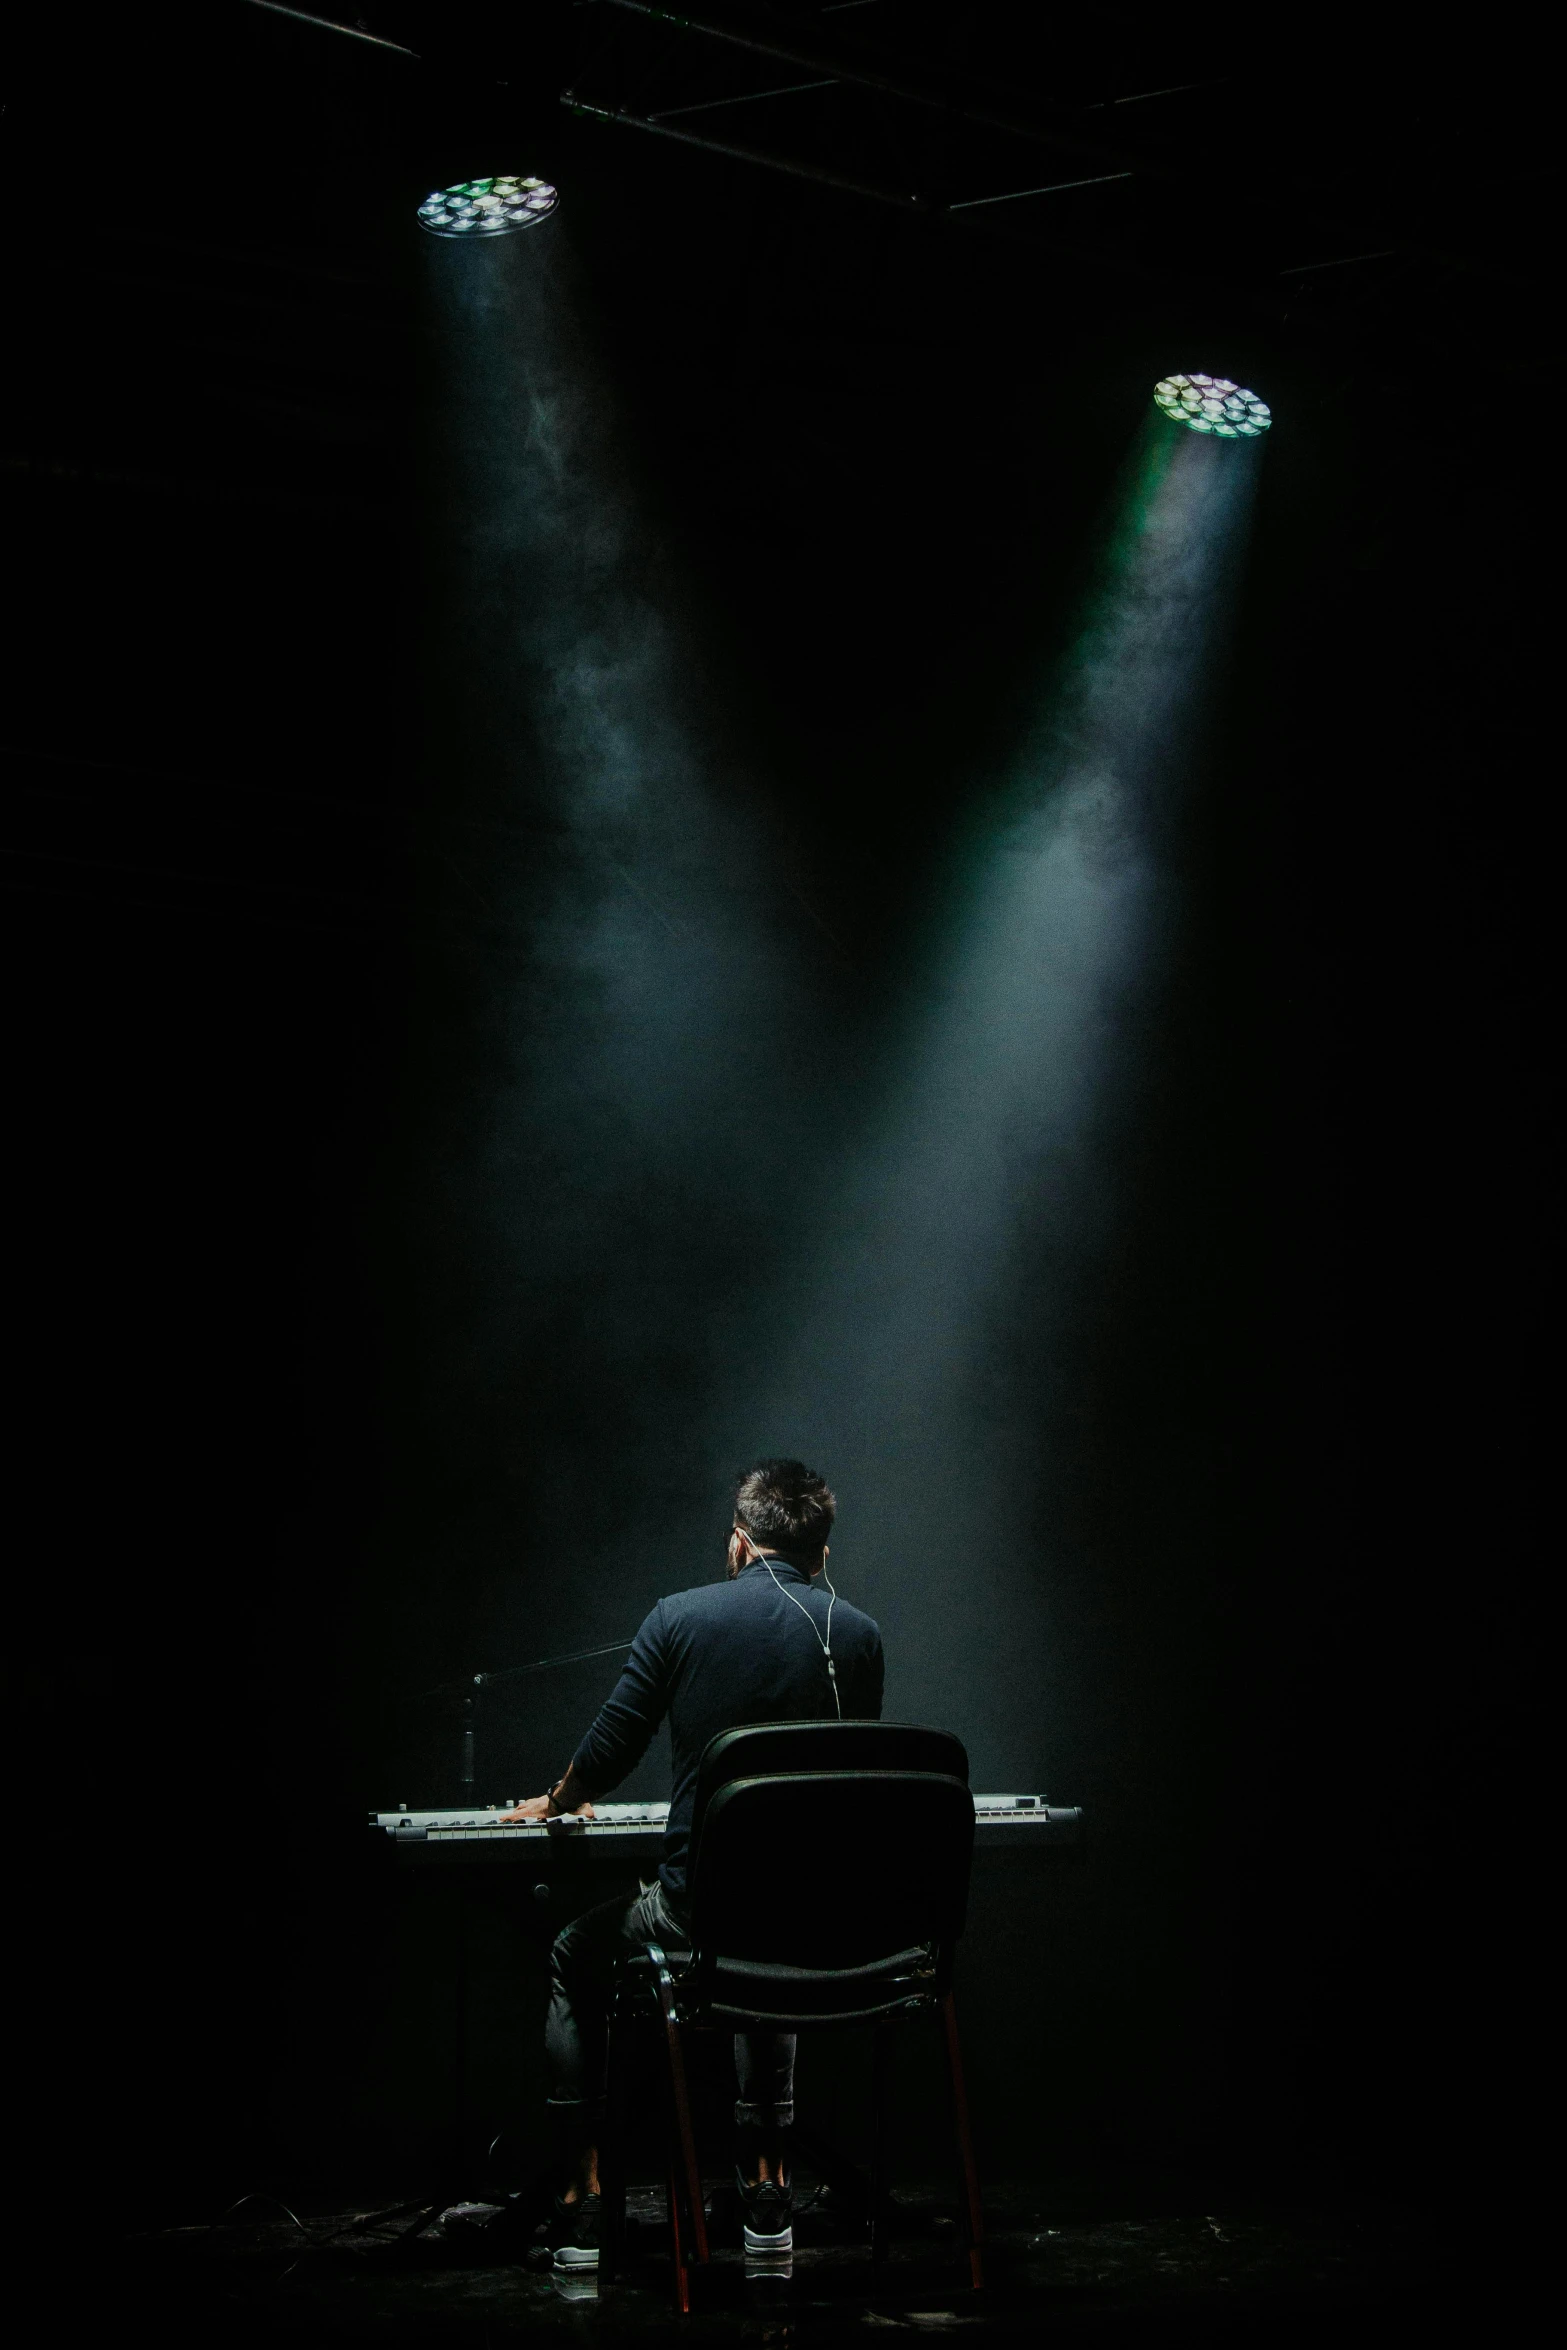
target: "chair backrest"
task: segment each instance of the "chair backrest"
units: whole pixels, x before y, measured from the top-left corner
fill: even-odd
[[[948,1733],[900,1724],[812,1722],[736,1729],[712,1741],[702,1758],[694,1813],[690,1892],[692,1932],[702,1998],[722,2011],[844,2017],[873,2012],[893,1960],[929,1952],[928,1967],[944,1977],[965,1918],[974,1829],[965,1751]]]
[[[699,1764],[692,1825],[691,1851],[696,1854],[709,1797],[728,1781],[802,1771],[912,1771],[949,1776],[968,1784],[968,1757],[960,1739],[948,1732],[923,1726],[871,1721],[812,1721],[741,1726],[717,1734],[705,1748]]]

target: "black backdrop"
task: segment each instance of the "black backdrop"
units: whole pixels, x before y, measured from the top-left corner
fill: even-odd
[[[640,489],[767,821],[871,1006],[975,748],[1001,736],[1063,619],[1148,382],[1194,334],[1190,301],[1061,278],[1019,299],[1014,255],[862,215],[846,200],[567,123],[550,105],[556,60],[509,100],[234,9],[38,58],[17,109],[7,233],[19,339],[5,483],[17,608],[8,639],[14,1577],[30,1832],[49,1841],[35,1938],[64,2017],[47,2093],[54,2116],[121,2160],[150,2208],[200,2211],[251,2184],[395,2188],[434,2143],[440,2084],[416,2045],[439,2005],[355,1869],[366,1804],[451,1792],[449,1726],[388,1693],[632,1628],[672,1567],[615,1476],[630,1373],[602,1380],[602,1493],[570,1554],[538,1538],[524,1334],[503,1430],[437,1393],[476,1245],[443,1229],[438,1167],[490,1066],[475,1026],[490,951],[457,910],[484,873],[482,793],[442,749],[452,684],[430,652],[429,371],[411,198],[456,167],[463,126],[514,106],[566,208],[590,324]],[[1194,323],[1278,412],[1194,872],[1195,922],[1104,1309],[1079,1337],[1074,1562],[1055,1607],[1070,1701],[1014,1766],[1101,1823],[1092,1866],[984,1984],[1062,2016],[1044,2155],[1397,2180],[1451,2171],[1528,2059],[1528,1772],[1539,1275],[1545,777],[1532,614],[1542,559],[1526,386],[1486,428],[1431,391],[1432,347],[1252,326],[1216,311]],[[506,1731],[506,1777],[556,1768],[600,1680],[556,1681]],[[531,1991],[495,1981],[498,2030],[532,2035]],[[1020,2116],[992,2100],[994,2160],[1025,2158]],[[692,1293],[719,1296],[693,1230]]]

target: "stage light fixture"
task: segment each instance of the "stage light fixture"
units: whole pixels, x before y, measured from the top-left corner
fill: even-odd
[[[470,180],[431,194],[418,208],[419,224],[432,234],[448,238],[497,236],[526,229],[551,214],[559,202],[557,190],[536,178],[511,175]]]
[[[1270,429],[1272,415],[1267,405],[1255,394],[1226,379],[1200,374],[1176,374],[1161,380],[1155,388],[1154,401],[1164,415],[1196,432],[1228,438],[1256,437]]]

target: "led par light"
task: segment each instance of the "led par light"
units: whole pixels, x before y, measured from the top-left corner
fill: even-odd
[[[1228,438],[1259,436],[1271,427],[1271,410],[1258,396],[1228,380],[1200,374],[1175,374],[1160,381],[1155,388],[1154,401],[1164,415],[1196,432]]]
[[[418,220],[427,231],[441,237],[489,237],[520,231],[547,217],[558,206],[558,191],[535,177],[500,176],[459,183],[430,195],[418,208]]]

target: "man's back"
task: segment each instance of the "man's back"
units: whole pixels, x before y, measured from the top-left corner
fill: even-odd
[[[686,1869],[699,1764],[707,1746],[720,1732],[754,1723],[881,1716],[883,1652],[876,1623],[814,1582],[825,1574],[837,1500],[821,1476],[796,1459],[767,1458],[738,1479],[727,1551],[729,1580],[666,1597],[647,1615],[615,1689],[556,1786],[505,1816],[532,1820],[573,1812],[616,1787],[640,1759],[661,1720],[670,1717],[674,1782],[665,1852],[658,1883],[587,1909],[555,1937],[546,2045],[551,2071],[551,2104],[568,2139],[569,2183],[558,2205],[553,2254],[557,2267],[597,2267],[599,2202],[596,2133],[603,2106],[616,1969],[626,1956],[685,1933]],[[792,2246],[784,2141],[793,2119],[794,2034],[769,2031],[736,2035],[737,2147],[747,2248],[775,2254]]]
[[[708,1743],[723,1730],[754,1722],[827,1718],[879,1719],[883,1692],[883,1652],[878,1627],[870,1617],[817,1585],[798,1566],[778,1557],[753,1562],[727,1583],[702,1586],[662,1599],[644,1621],[619,1682],[573,1758],[574,1775],[585,1790],[605,1795],[635,1767],[665,1713],[670,1720],[673,1780],[668,1833],[660,1876],[673,1901],[682,1904],[698,1765]],[[829,1634],[829,1609],[832,1675],[822,1649]]]

